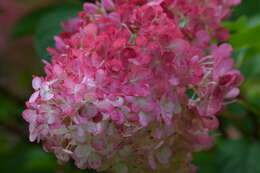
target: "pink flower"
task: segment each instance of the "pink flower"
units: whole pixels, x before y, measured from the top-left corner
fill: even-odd
[[[192,1],[182,0],[177,1],[169,0],[104,0],[96,4],[84,3],[84,11],[79,13],[78,17],[63,24],[64,32],[54,37],[56,44],[56,49],[48,49],[53,56],[51,63],[45,62],[46,77],[34,77],[32,84],[35,91],[26,104],[27,108],[23,113],[23,117],[30,125],[30,141],[42,141],[45,150],[53,152],[61,163],[67,162],[71,157],[75,162],[76,166],[83,169],[88,168],[100,170],[108,168],[119,171],[128,172],[148,172],[162,168],[167,167],[177,172],[194,172],[195,168],[191,163],[192,152],[210,148],[214,143],[214,136],[209,135],[211,131],[217,129],[218,125],[217,114],[228,104],[225,99],[234,99],[239,93],[239,86],[243,80],[241,73],[234,69],[234,63],[230,57],[232,53],[232,48],[229,44],[213,45],[211,38],[219,32],[220,22],[229,12],[229,7],[237,3],[226,3],[215,0],[200,1],[196,0]],[[182,164],[177,166],[171,164],[172,160],[178,161]]]
[[[93,12],[93,14],[97,12],[98,8],[95,4],[89,3],[85,3],[83,7],[83,8],[87,13],[92,14]]]
[[[108,11],[113,11],[111,10],[115,9],[115,5],[113,1],[114,0],[102,0],[101,2],[103,7]]]

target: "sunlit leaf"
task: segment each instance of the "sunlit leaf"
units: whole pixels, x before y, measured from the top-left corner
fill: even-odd
[[[239,48],[247,46],[256,45],[260,45],[259,41],[259,37],[258,36],[260,32],[260,25],[257,25],[257,26],[247,29],[246,29],[242,31],[232,35],[230,41],[230,42],[235,48]]]
[[[247,21],[247,18],[244,16],[240,17],[238,20],[234,21],[227,21],[222,24],[222,26],[226,28],[230,31],[233,32],[240,31],[244,29],[245,29]]]

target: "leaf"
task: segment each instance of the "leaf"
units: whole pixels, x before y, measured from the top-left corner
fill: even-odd
[[[246,109],[255,115],[257,115],[259,117],[258,120],[260,124],[260,102],[259,104],[260,96],[260,81],[248,81],[243,85],[242,89],[243,93],[243,100],[239,100],[238,103]]]
[[[244,139],[239,139],[241,140],[227,140],[221,143],[218,148],[216,152],[216,164],[218,165],[219,171],[217,172],[222,173],[256,173],[260,172],[260,166],[259,162],[260,158],[260,144],[257,142],[252,142],[248,140]]]
[[[229,104],[227,107],[227,112],[228,110],[230,114],[231,113],[237,116],[243,116],[247,113],[245,109],[239,104],[236,102],[237,103]]]
[[[248,109],[243,106],[244,105],[239,104],[239,100],[238,102],[228,105],[227,108],[226,113],[225,111],[224,116],[221,117],[221,122],[220,122],[222,127],[233,127],[244,134],[245,135],[249,136],[253,136],[255,132],[256,126],[254,121],[247,113]]]
[[[0,95],[0,120],[3,121],[9,122],[13,118],[19,114],[20,109],[18,105],[12,100],[2,95]]]
[[[240,104],[245,108],[249,110],[254,113],[254,114],[259,116],[260,118],[260,111],[257,106],[258,105],[256,105],[253,103],[248,101],[240,100],[237,102]]]
[[[249,27],[253,27],[260,24],[260,14],[258,14],[250,18],[249,19],[247,23],[248,28]]]
[[[245,56],[244,60],[245,59],[242,66],[241,65],[240,70],[245,77],[246,81],[246,82],[259,80],[260,74],[260,70],[259,66],[260,62],[260,55],[256,56],[251,57],[251,56],[246,58]]]
[[[21,173],[25,172],[23,168],[23,164],[24,165],[26,161],[26,157],[28,149],[28,146],[21,142],[16,142],[16,145],[13,145],[11,150],[10,150],[2,155],[1,154],[0,161],[0,167],[1,173],[10,173],[8,172],[17,173]],[[11,141],[8,145],[12,145]]]
[[[0,142],[4,142],[5,142],[6,147],[2,149],[2,143],[1,143],[0,154],[1,154],[0,161],[0,167],[1,173],[53,173],[57,172],[68,173],[96,173],[96,171],[86,169],[82,170],[74,166],[73,162],[63,165],[59,165],[56,158],[55,158],[53,153],[47,153],[41,148],[39,144],[36,146],[29,143],[22,142],[22,141],[18,142],[13,139],[6,142],[2,135],[0,133]],[[9,133],[8,137],[13,138]],[[5,152],[1,151],[5,149]]]
[[[33,34],[35,31],[40,19],[41,19],[42,16],[52,10],[55,7],[50,7],[46,8],[38,9],[34,11],[33,11],[28,14],[24,16],[19,20],[18,21],[12,30],[12,37],[16,38],[25,36],[31,34]]]
[[[51,154],[51,153],[44,152],[43,150],[38,147],[33,147],[35,148],[31,148],[27,153],[27,156],[25,164],[23,166],[27,173],[28,172],[36,172],[40,170],[42,171],[44,170],[50,172],[50,170],[51,170],[58,166],[57,165],[55,162],[56,162],[54,158]]]
[[[197,173],[217,173],[216,165],[215,165],[213,157],[214,159],[214,154],[212,150],[208,151],[204,151],[196,153],[193,154],[193,164],[197,166],[198,170]]]
[[[52,10],[48,13],[43,16],[39,22],[36,29],[35,41],[35,45],[36,51],[39,57],[48,60],[50,59],[50,55],[47,51],[46,48],[50,47],[54,47],[54,41],[53,37],[62,31],[61,24],[61,23],[66,21],[70,18],[74,17],[78,14],[76,13],[81,10],[81,6],[72,4],[72,5],[61,6],[56,8]]]
[[[258,34],[259,36],[260,30],[260,25],[258,25],[256,26],[248,29],[242,30],[242,31],[232,35],[230,40],[229,42],[234,46],[232,47],[239,48],[249,46],[253,46],[255,45],[260,46],[259,39]]]
[[[240,5],[237,6],[233,8],[232,13],[232,18],[235,19],[236,19],[241,16],[241,14],[245,15],[249,17],[254,16],[254,15],[259,13],[260,7],[260,1],[256,0],[252,1],[246,0],[242,0]]]
[[[240,31],[246,27],[247,20],[248,19],[244,16],[240,17],[239,19],[235,21],[227,21],[222,24],[222,26],[229,30],[229,31],[233,32]]]

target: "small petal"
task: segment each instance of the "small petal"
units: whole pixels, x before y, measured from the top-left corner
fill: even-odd
[[[225,98],[235,98],[236,97],[240,94],[240,90],[238,88],[234,88],[230,90],[225,96]]]
[[[113,11],[111,10],[115,9],[115,5],[113,1],[114,0],[102,0],[101,2],[104,8],[108,11]]]
[[[36,101],[40,94],[40,91],[37,91],[35,92],[30,96],[29,103],[34,103]]]
[[[23,117],[27,122],[31,123],[35,123],[37,118],[37,114],[36,111],[28,109],[27,108],[24,112],[23,110]]]
[[[36,90],[40,89],[42,81],[40,77],[34,77],[33,82],[32,80],[32,85],[35,90]]]
[[[98,9],[98,7],[92,3],[84,3],[83,8],[86,12],[91,13],[95,13]]]

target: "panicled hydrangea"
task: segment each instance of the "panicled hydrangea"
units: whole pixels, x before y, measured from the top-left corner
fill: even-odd
[[[209,133],[218,127],[218,121],[216,115],[239,94],[238,86],[244,80],[239,71],[233,69],[234,64],[231,58],[232,48],[229,44],[211,45],[211,39],[216,38],[221,41],[226,40],[227,33],[220,25],[221,20],[229,14],[230,7],[239,3],[237,0],[116,0],[105,0],[95,4],[88,3],[84,4],[84,11],[79,13],[77,18],[72,19],[63,24],[64,32],[54,38],[56,42],[56,49],[48,49],[53,56],[51,63],[45,62],[46,77],[34,77],[32,84],[35,91],[26,104],[27,108],[23,113],[24,119],[29,123],[30,141],[42,142],[45,151],[54,152],[60,163],[65,163],[71,159],[75,160],[76,166],[83,169],[87,168],[122,173],[140,173],[156,171],[183,173],[195,172],[195,167],[191,164],[192,152],[203,150],[211,147],[214,142],[214,136]]]

